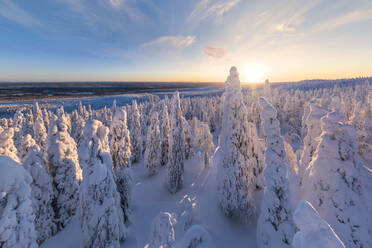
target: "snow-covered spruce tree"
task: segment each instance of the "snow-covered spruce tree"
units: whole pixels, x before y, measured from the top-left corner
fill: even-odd
[[[19,159],[22,164],[25,160],[29,152],[30,148],[36,145],[36,143],[35,141],[30,134],[28,134],[24,136],[22,140],[21,147],[19,154],[20,154]]]
[[[149,245],[148,248],[157,248],[161,247],[166,248],[171,248],[174,246],[175,240],[175,227],[176,221],[175,217],[171,214],[167,212],[160,212],[154,219],[151,226],[149,241]]]
[[[47,147],[47,131],[44,122],[42,113],[39,107],[37,107],[35,111],[36,111],[35,116],[34,127],[34,137],[36,142],[40,148],[42,153],[43,153],[46,151]]]
[[[17,155],[17,148],[15,147],[13,139],[14,135],[14,129],[12,128],[8,128],[8,129],[1,132],[0,135],[0,155],[4,155],[9,157],[16,161],[17,162],[19,162],[19,159]]]
[[[263,120],[264,133],[266,140],[266,151],[265,155],[266,167],[264,171],[266,186],[261,207],[261,212],[258,220],[257,229],[257,243],[259,248],[287,248],[291,247],[291,243],[295,232],[295,226],[292,217],[290,203],[289,182],[287,176],[287,171],[289,166],[284,147],[283,139],[280,135],[280,131],[279,122],[277,118],[277,112],[273,106],[261,97],[260,104],[262,108],[261,117]]]
[[[308,201],[300,201],[296,210],[293,215],[294,220],[296,225],[300,230],[295,235],[292,244],[294,248],[315,248],[313,247],[322,248],[345,248],[345,246],[329,224],[321,218],[319,214]]]
[[[251,183],[253,175],[249,172],[249,160],[252,159],[249,155],[249,125],[246,107],[243,102],[240,85],[239,74],[235,66],[230,69],[230,74],[225,84],[224,105],[223,117],[220,141],[220,147],[221,155],[220,159],[217,163],[218,196],[221,208],[225,215],[232,217],[238,217],[246,222],[255,212],[255,204],[253,198],[254,185]]]
[[[366,194],[362,179],[363,175],[367,172],[362,164],[357,152],[356,130],[352,125],[345,124],[346,118],[337,112],[331,112],[321,119],[322,132],[318,146],[313,159],[304,174],[303,185],[303,197],[310,202],[318,211],[320,215],[325,220],[331,225],[347,247],[354,248],[371,247],[371,225],[368,221],[368,210],[365,204]]]
[[[172,98],[170,121],[169,149],[167,168],[167,183],[168,189],[171,193],[175,193],[183,187],[184,162],[185,140],[183,126],[183,117],[180,102],[179,92],[175,92]]]
[[[34,119],[33,114],[31,109],[28,109],[25,114],[25,118],[23,122],[23,135],[25,135],[30,134],[33,138],[34,136]]]
[[[193,123],[193,146],[195,151],[193,152],[197,153],[204,162],[205,169],[206,168],[208,168],[211,162],[211,159],[213,154],[215,150],[215,147],[213,142],[213,138],[210,132],[209,126],[207,123],[203,123],[199,121],[194,116]]]
[[[161,122],[161,128],[160,126],[161,132],[161,156],[160,163],[162,166],[166,165],[168,161],[169,145],[170,125],[167,105],[165,100],[163,100],[162,103]]]
[[[79,180],[81,182],[82,174],[78,159],[76,144],[67,131],[67,124],[64,115],[61,115],[58,119],[53,122],[49,131],[50,134],[48,142],[47,157],[47,163],[48,169],[53,179],[53,184],[55,188],[55,197],[53,200],[53,206],[55,213],[55,217],[58,229],[64,228],[70,221],[71,217],[75,215],[76,210],[79,197]]]
[[[266,99],[271,102],[272,102],[271,84],[270,83],[269,79],[266,79],[264,85],[264,95],[265,99]]]
[[[130,135],[129,131],[127,127],[127,115],[125,111],[119,108],[117,108],[111,124],[111,134],[112,136],[110,142],[110,150],[112,157],[114,168],[121,166],[130,167],[131,163],[130,159],[131,155],[131,142]]]
[[[46,129],[47,134],[48,132],[48,131],[50,123],[50,116],[48,110],[45,108],[42,109],[43,117],[44,125]]]
[[[83,169],[83,181],[81,187],[79,209],[79,213],[83,235],[84,247],[107,247],[120,248],[120,242],[125,240],[127,233],[120,204],[120,196],[117,190],[112,170],[113,164],[110,153],[108,143],[108,128],[103,125],[97,120],[87,122],[84,129],[83,139],[79,147],[79,159]]]
[[[157,172],[160,165],[161,151],[159,148],[161,147],[161,139],[159,126],[159,122],[158,113],[153,111],[147,133],[146,147],[144,160],[148,173],[149,176],[155,175]]]
[[[19,150],[21,146],[22,140],[24,135],[23,134],[23,128],[24,116],[22,112],[22,109],[18,109],[14,115],[13,120],[13,130],[14,136],[13,134],[14,144],[18,151]],[[18,153],[17,154],[18,156]]]
[[[184,134],[184,136],[185,144],[184,142],[185,149],[184,153],[185,159],[190,159],[192,158],[194,154],[193,155],[192,142],[192,132],[191,127],[187,120],[184,118],[182,118]]]
[[[136,101],[133,101],[132,105],[131,124],[131,128],[130,132],[131,136],[131,151],[132,155],[131,159],[132,163],[134,163],[138,162],[141,156],[142,149],[141,146],[142,142],[141,129],[140,114],[137,103]]]
[[[37,244],[36,241],[37,237],[34,224],[35,215],[33,213],[31,198],[31,191],[30,184],[32,181],[31,177],[24,168],[10,158],[5,156],[0,156],[0,247],[5,248],[23,247],[32,248],[36,248]]]
[[[76,110],[72,112],[71,117],[71,124],[72,126],[71,131],[71,135],[74,139],[77,145],[79,145],[82,139],[84,126],[85,126],[85,120]]]
[[[300,163],[300,168],[299,172],[300,180],[300,184],[302,184],[302,180],[303,174],[306,169],[311,161],[314,155],[316,148],[318,144],[318,138],[321,134],[320,121],[323,116],[327,114],[327,110],[322,108],[318,106],[314,103],[309,106],[309,112],[306,119],[304,120],[307,129],[305,138],[304,139],[304,149],[301,156]]]
[[[52,202],[54,195],[54,190],[52,182],[52,178],[47,171],[42,152],[30,135],[26,135],[23,143],[24,149],[27,153],[23,163],[24,168],[29,172],[32,178],[31,189],[33,211],[35,215],[35,228],[38,236],[37,240],[39,244],[54,234],[56,227],[53,221],[54,217],[54,212],[52,206]]]
[[[125,222],[130,219],[131,211],[131,197],[132,179],[130,165],[131,167],[131,144],[130,135],[129,131],[127,127],[127,118],[126,111],[120,108],[116,108],[114,116],[111,127],[111,131],[110,150],[113,162],[114,177],[121,200],[121,205]]]

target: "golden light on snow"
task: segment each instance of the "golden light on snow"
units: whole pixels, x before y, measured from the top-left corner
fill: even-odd
[[[245,64],[240,70],[240,77],[242,82],[252,83],[256,83],[263,82],[265,78],[264,79],[265,73],[265,66],[261,64],[257,63],[248,63],[250,64]]]

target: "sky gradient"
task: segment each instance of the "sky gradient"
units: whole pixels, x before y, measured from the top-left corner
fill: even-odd
[[[372,0],[260,0],[69,0],[0,0],[0,81],[202,81],[206,82],[225,81],[230,65],[236,65],[240,72],[242,81],[261,81],[268,77],[271,81],[292,81],[317,78],[343,78],[372,75]]]

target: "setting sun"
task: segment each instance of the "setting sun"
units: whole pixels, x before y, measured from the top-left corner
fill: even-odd
[[[241,76],[243,82],[252,83],[256,83],[265,81],[264,80],[265,68],[263,65],[256,63],[249,63],[251,64],[247,64],[242,67]]]

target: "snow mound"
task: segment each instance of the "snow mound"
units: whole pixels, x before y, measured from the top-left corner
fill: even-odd
[[[175,230],[176,218],[171,214],[167,212],[160,212],[155,218],[152,223],[150,234],[150,242],[148,248],[160,248],[158,247],[168,248],[172,247],[175,242]]]
[[[207,248],[211,246],[211,239],[210,235],[207,230],[203,227],[199,225],[193,225],[187,232],[184,237],[181,248]]]
[[[1,193],[3,194],[10,186],[25,182],[30,184],[32,180],[30,175],[16,162],[10,158],[9,157],[0,155],[0,185]]]

